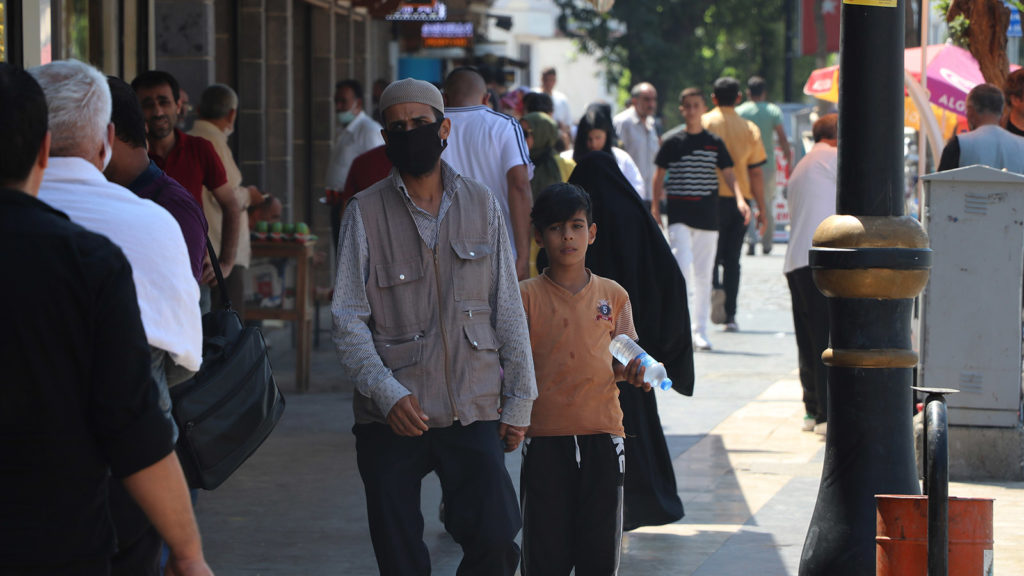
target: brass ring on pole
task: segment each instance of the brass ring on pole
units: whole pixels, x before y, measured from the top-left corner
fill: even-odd
[[[824,351],[821,357],[825,365],[835,367],[860,368],[912,368],[917,365],[918,359],[917,353],[911,350],[897,349],[838,349],[829,348]]]

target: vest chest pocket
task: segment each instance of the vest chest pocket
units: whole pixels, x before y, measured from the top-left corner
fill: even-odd
[[[453,261],[452,268],[454,295],[456,301],[480,301],[485,302],[489,299],[491,279],[491,256],[493,252],[488,238],[472,238],[470,239],[452,239],[451,244],[455,257]]]
[[[381,326],[392,329],[410,327],[422,328],[431,307],[423,305],[423,299],[426,293],[421,282],[424,276],[423,265],[419,258],[398,262],[376,265],[375,271],[378,297],[370,299],[371,309],[375,322]]]

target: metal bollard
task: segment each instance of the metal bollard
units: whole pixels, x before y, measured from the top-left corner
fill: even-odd
[[[925,448],[922,454],[924,474],[924,494],[928,496],[928,576],[948,576],[949,560],[948,487],[949,479],[948,423],[945,395],[958,392],[954,389],[913,387],[915,390],[926,393],[924,421]]]

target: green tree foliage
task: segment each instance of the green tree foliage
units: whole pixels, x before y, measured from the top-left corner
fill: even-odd
[[[771,100],[780,100],[783,94],[784,56],[784,25],[783,0],[620,0],[604,15],[582,0],[555,0],[562,10],[564,29],[576,37],[583,51],[598,55],[604,62],[613,80],[621,84],[648,81],[656,87],[667,127],[679,122],[676,97],[684,87],[699,86],[708,93],[715,78],[726,75],[734,76],[743,82],[751,75],[761,75],[768,80]],[[805,62],[796,69],[794,77],[802,83],[812,65]],[[628,71],[628,81],[622,81]]]

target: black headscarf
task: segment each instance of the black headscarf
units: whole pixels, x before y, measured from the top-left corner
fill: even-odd
[[[588,249],[586,263],[593,273],[614,280],[625,288],[629,295],[640,345],[654,358],[664,363],[676,391],[687,396],[692,395],[694,386],[694,367],[685,282],[662,232],[630,184],[622,174],[610,153],[599,151],[582,156],[568,182],[581,186],[591,195],[597,232],[595,242]],[[628,530],[647,525],[659,525],[673,522],[683,517],[683,507],[677,493],[674,471],[657,410],[656,396],[660,391],[645,392],[625,383],[619,383],[620,399],[626,436],[626,457],[624,527]]]
[[[605,143],[602,151],[611,153],[613,147],[617,142],[617,136],[613,123],[610,104],[605,103],[591,103],[578,123],[576,136],[573,151],[573,160],[578,162],[590,152],[587,143],[588,136],[590,131],[596,129],[605,131],[606,135]]]

